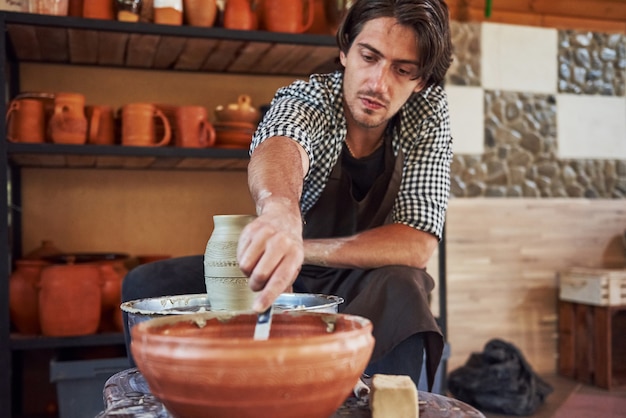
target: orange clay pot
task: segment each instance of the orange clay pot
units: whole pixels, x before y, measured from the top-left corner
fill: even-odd
[[[351,392],[369,361],[374,346],[371,321],[361,317],[350,315],[295,312],[274,314],[269,339],[261,341],[252,339],[257,315],[249,313],[227,313],[207,312],[202,314],[176,315],[141,322],[132,328],[132,354],[152,393],[160,399],[173,416],[192,418],[221,418],[265,416],[275,418],[315,418],[331,416]]]
[[[9,301],[11,320],[18,333],[35,335],[41,333],[39,314],[39,304],[38,297],[40,276],[42,270],[48,263],[42,260],[27,260],[24,259],[15,261],[16,267],[10,277],[9,286]]]

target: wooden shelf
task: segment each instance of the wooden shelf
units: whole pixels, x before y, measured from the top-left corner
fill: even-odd
[[[101,333],[81,336],[63,337],[29,336],[17,334],[11,334],[10,341],[10,346],[12,350],[24,350],[47,349],[74,347],[104,346],[107,345],[120,345],[124,344],[124,335],[121,333]]]
[[[248,162],[248,149],[210,148],[199,149],[171,147],[140,147],[118,146],[38,144],[7,143],[10,164],[14,166],[36,168],[72,168],[127,169],[200,170],[246,170]]]
[[[185,26],[162,25],[151,23],[135,23],[57,16],[4,12],[10,50],[13,59],[22,62],[34,62],[148,69],[267,75],[307,76],[312,73],[329,71],[336,68],[337,49],[334,37],[327,35],[291,34],[262,31],[246,31]]]

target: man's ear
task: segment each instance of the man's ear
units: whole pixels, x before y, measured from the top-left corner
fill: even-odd
[[[343,51],[340,51],[339,56],[341,65],[345,68],[346,64],[347,57]]]
[[[426,85],[426,83],[423,78],[419,78],[417,86],[414,89],[414,93],[418,93],[424,89]]]

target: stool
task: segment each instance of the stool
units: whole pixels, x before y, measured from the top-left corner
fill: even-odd
[[[558,321],[559,350],[558,369],[559,374],[574,379],[583,383],[594,385],[609,390],[614,387],[626,384],[626,305],[608,306],[597,306],[581,303],[570,302],[559,300]]]

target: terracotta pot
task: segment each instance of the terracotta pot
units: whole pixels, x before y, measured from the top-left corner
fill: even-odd
[[[102,286],[101,291],[101,319],[99,329],[100,332],[123,331],[123,323],[120,315],[121,294],[122,283],[127,271],[122,261],[107,261],[99,263]]]
[[[224,11],[224,21],[223,26],[228,29],[243,30],[256,30],[258,27],[258,20],[257,15],[253,9],[253,0],[227,0]]]
[[[305,33],[318,34],[329,34],[331,30],[328,23],[325,10],[325,0],[313,0],[313,21],[311,25]],[[312,12],[309,9],[308,13]],[[308,14],[307,17],[308,20]]]
[[[153,104],[149,103],[132,103],[125,105],[122,109],[122,136],[121,140],[123,145],[132,146],[163,146],[169,144],[171,137],[171,129],[169,121],[163,112]],[[157,130],[156,124],[160,122],[164,129],[161,138],[157,138],[156,134]]]
[[[94,106],[86,106],[86,113],[88,121],[88,132],[87,143],[97,145],[113,145],[115,142],[115,119],[113,109],[109,106],[94,105]]]
[[[88,0],[83,2],[83,17],[87,18],[109,20],[115,19],[115,5],[114,0]]]
[[[260,113],[256,108],[252,106],[252,101],[250,95],[239,95],[237,103],[233,103],[229,104],[225,107],[221,105],[217,106],[215,110],[215,116],[219,122],[244,122],[252,124],[255,126],[258,124],[260,117]]]
[[[72,336],[92,334],[97,331],[101,316],[101,278],[99,266],[93,262],[83,264],[53,265],[43,268],[41,274],[39,300],[39,316],[43,335],[50,336]]]
[[[76,93],[56,93],[54,101],[54,113],[50,119],[48,128],[51,139],[54,143],[63,144],[85,144],[87,136],[87,121],[84,110],[85,100],[84,95]]]
[[[248,286],[248,278],[239,267],[236,254],[239,237],[244,227],[256,217],[249,215],[215,215],[213,219],[214,223],[214,229],[207,243],[204,258],[204,273],[208,299],[213,310],[251,310],[255,294]]]
[[[263,5],[264,27],[269,31],[275,32],[298,33],[305,32],[311,27],[314,17],[313,0],[263,0]]]
[[[183,0],[154,0],[153,5],[154,23],[172,25],[182,25],[183,19]]]
[[[9,284],[9,303],[11,319],[18,333],[35,335],[41,333],[41,329],[39,317],[39,305],[38,296],[41,271],[48,263],[42,260],[22,260],[15,261],[16,267],[10,277]]]
[[[184,14],[187,24],[192,26],[209,27],[213,26],[216,20],[218,10],[217,7],[216,0],[184,0]]]
[[[42,240],[40,246],[32,250],[26,254],[23,258],[26,259],[42,259],[46,257],[55,256],[62,254],[62,251],[56,247],[52,240]]]
[[[7,139],[12,142],[33,143],[43,143],[45,140],[45,113],[44,104],[41,100],[24,98],[11,101],[6,113]]]
[[[207,110],[202,106],[179,106],[175,112],[176,130],[175,141],[175,145],[179,147],[200,148],[210,147],[215,144],[216,135],[214,127],[207,119]]]
[[[331,416],[350,394],[369,361],[374,345],[371,322],[364,318],[350,315],[311,313],[278,313],[274,315],[269,340],[253,341],[256,314],[208,313],[171,316],[140,322],[131,329],[132,338],[131,352],[152,393],[160,399],[173,416],[192,418],[252,417],[261,416],[276,418],[315,418]]]

